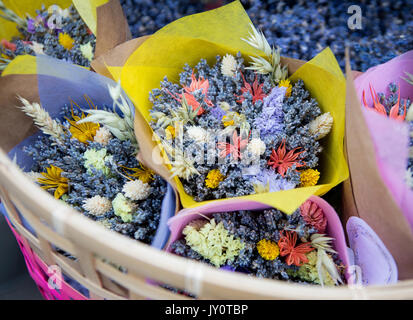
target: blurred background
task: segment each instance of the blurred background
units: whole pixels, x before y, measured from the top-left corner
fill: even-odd
[[[344,47],[349,44],[352,52],[352,66],[354,70],[365,71],[372,66],[385,62],[396,56],[413,49],[413,0],[332,1],[322,0],[292,1],[264,0],[241,0],[254,25],[263,30],[270,43],[282,49],[282,55],[308,61],[328,45],[335,54],[341,67],[344,68]],[[138,37],[154,33],[165,25],[184,16],[209,10],[233,2],[228,0],[197,1],[193,0],[120,0],[128,20],[133,36]],[[0,256],[2,260],[0,264],[0,300],[11,299],[33,300],[42,298],[36,286],[29,276],[22,256],[15,239],[5,221],[4,217],[0,215]],[[348,12],[350,5],[358,5],[361,10],[361,30],[348,28],[348,21],[354,12]],[[332,197],[339,196],[340,191],[328,193]],[[330,203],[340,203],[337,199]]]

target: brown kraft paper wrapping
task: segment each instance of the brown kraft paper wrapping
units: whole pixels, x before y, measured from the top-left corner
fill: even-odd
[[[37,129],[34,125],[32,119],[27,116],[18,108],[21,104],[17,97],[19,96],[23,97],[31,102],[40,102],[38,91],[38,86],[37,75],[10,75],[0,78],[0,146],[5,152],[9,152],[13,147],[35,133]]]
[[[96,58],[119,45],[131,39],[131,35],[129,27],[121,6],[119,0],[109,0],[107,3],[97,8],[97,27],[95,57]]]
[[[348,52],[346,52],[346,73],[347,77],[346,108],[346,151],[350,173],[350,179],[345,182],[343,188],[343,222],[347,221],[350,216],[358,216],[371,226],[382,240],[393,256],[397,263],[400,280],[413,278],[413,234],[403,213],[394,201],[392,196],[382,179],[376,162],[375,151],[356,91],[354,84],[354,74],[351,70]]]

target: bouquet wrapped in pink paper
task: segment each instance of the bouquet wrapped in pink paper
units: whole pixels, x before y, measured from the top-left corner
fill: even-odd
[[[347,152],[351,178],[345,185],[344,192],[345,211],[347,215],[357,215],[364,219],[378,234],[389,249],[397,262],[401,279],[413,277],[413,253],[411,249],[413,242],[413,172],[412,145],[413,129],[412,125],[413,117],[413,87],[408,75],[413,73],[413,50],[380,65],[372,68],[363,74],[356,76],[354,80],[348,65],[347,70],[348,79],[347,88],[347,109],[346,114]]]
[[[171,236],[167,250],[177,255],[202,262],[226,270],[246,273],[253,276],[303,283],[327,285],[338,285],[346,282],[351,284],[352,280],[348,273],[349,261],[343,228],[336,212],[327,202],[317,196],[313,196],[291,215],[287,215],[272,207],[258,202],[238,199],[229,199],[219,202],[213,202],[194,208],[184,209],[177,215],[171,218],[168,223],[171,231]]]

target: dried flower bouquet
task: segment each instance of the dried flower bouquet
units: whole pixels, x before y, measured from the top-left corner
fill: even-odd
[[[170,160],[172,175],[180,178],[185,192],[199,202],[203,201],[228,198],[267,192],[273,192],[317,185],[321,173],[317,170],[319,163],[319,157],[322,147],[319,141],[328,135],[333,125],[334,120],[330,113],[322,113],[317,102],[306,89],[304,81],[300,80],[293,83],[289,80],[287,67],[281,63],[279,49],[271,48],[262,32],[257,31],[252,24],[249,38],[244,40],[252,47],[264,52],[265,56],[250,56],[251,63],[246,64],[240,53],[236,56],[227,53],[224,57],[217,56],[216,65],[210,66],[203,58],[194,68],[186,64],[180,76],[180,84],[174,84],[166,78],[161,83],[161,87],[152,91],[150,97],[153,107],[150,112],[152,119],[151,124]]]
[[[44,6],[38,8],[36,17],[32,17],[27,14],[25,18],[21,18],[15,12],[11,10],[0,0],[0,18],[13,22],[17,25],[18,32],[19,34],[11,39],[2,39],[0,47],[0,70],[4,70],[7,66],[15,57],[26,54],[33,55],[39,55],[43,54],[79,65],[89,67],[92,60],[93,60],[96,43],[96,37],[84,22],[76,9],[73,5],[64,9],[57,5],[52,5],[47,8]]]
[[[42,132],[33,145],[28,146],[23,149],[34,161],[31,171],[26,174],[41,187],[85,215],[111,229],[148,244],[152,243],[159,226],[163,201],[167,188],[166,182],[159,176],[136,160],[138,149],[133,127],[134,117],[133,108],[121,92],[120,84],[114,87],[109,87],[109,93],[113,100],[113,109],[95,107],[92,101],[85,96],[86,104],[82,107],[73,102],[61,109],[60,117],[53,119],[41,105],[21,98],[23,105],[22,110],[33,119],[36,125]]]
[[[343,284],[346,280],[345,272],[348,261],[345,253],[341,250],[335,251],[341,244],[345,251],[344,232],[336,213],[328,204],[319,198],[314,197],[307,201],[291,215],[287,215],[274,208],[260,206],[252,202],[233,202],[234,211],[227,212],[218,204],[213,208],[207,205],[196,209],[187,209],[179,215],[171,218],[169,223],[172,233],[172,238],[168,251],[187,258],[203,262],[212,266],[226,270],[246,273],[254,276],[271,279],[284,280],[307,284],[315,284],[332,286]],[[238,210],[243,207],[247,210]]]

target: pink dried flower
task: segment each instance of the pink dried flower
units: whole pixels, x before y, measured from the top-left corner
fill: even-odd
[[[318,230],[319,233],[325,233],[326,228],[327,224],[327,220],[322,209],[315,203],[311,201],[307,200],[300,208],[300,211],[303,218],[306,223],[309,224]]]

